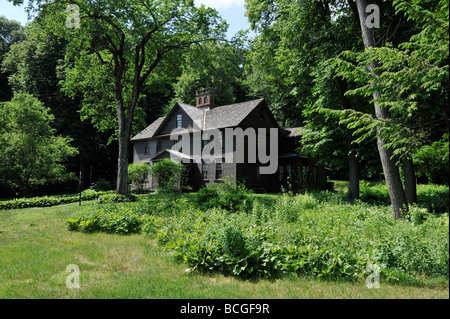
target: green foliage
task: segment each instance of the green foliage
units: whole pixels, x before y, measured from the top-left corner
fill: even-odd
[[[302,196],[294,196],[286,194],[283,194],[275,206],[276,212],[281,219],[287,223],[297,222],[299,216],[304,209],[312,209],[320,203],[310,194],[306,194]]]
[[[448,216],[432,217],[423,209],[414,209],[412,221],[404,220],[395,220],[387,207],[377,207],[369,206],[361,202],[351,205],[347,203],[320,202],[307,195],[292,196],[284,195],[271,207],[255,203],[252,212],[239,214],[228,214],[226,210],[216,209],[201,211],[187,209],[158,230],[157,237],[159,243],[174,255],[176,259],[187,264],[190,271],[210,272],[217,271],[245,278],[270,278],[290,273],[328,278],[344,278],[352,280],[362,280],[368,275],[365,270],[368,264],[377,264],[382,270],[383,279],[394,281],[416,274],[448,277]],[[291,212],[285,212],[288,206]]]
[[[224,254],[228,255],[233,258],[242,258],[249,254],[246,245],[246,238],[241,230],[238,225],[231,224],[226,227],[223,232],[221,239],[220,244],[223,249]]]
[[[90,188],[95,190],[98,191],[107,191],[112,189],[111,182],[103,178],[99,178],[96,183],[92,184]]]
[[[387,187],[384,183],[378,183],[375,185],[366,181],[362,180],[360,183],[360,200],[373,205],[390,205],[390,200],[389,195]]]
[[[252,205],[253,199],[251,195],[252,191],[248,189],[241,183],[232,181],[231,179],[228,179],[219,184],[213,184],[202,188],[195,194],[194,203],[199,209],[206,210],[212,208],[220,208],[231,212],[244,211],[248,211],[252,209]]]
[[[7,52],[12,44],[19,42],[25,39],[24,31],[23,28],[19,22],[14,20],[10,20],[3,16],[0,16],[0,60],[3,55]]]
[[[417,187],[418,206],[425,208],[431,213],[442,213],[449,212],[449,198],[450,200],[449,188],[448,186],[436,185],[423,185],[419,184]]]
[[[244,98],[242,95],[243,87],[242,81],[243,75],[244,49],[236,44],[238,39],[234,39],[234,43],[218,43],[210,42],[202,43],[194,47],[185,56],[185,60],[182,67],[182,73],[178,78],[174,88],[175,95],[168,107],[173,107],[174,103],[178,101],[182,101],[192,105],[196,105],[196,91],[202,88],[214,88],[216,106],[226,105],[238,102],[242,102]]]
[[[426,145],[413,155],[413,160],[415,164],[416,173],[418,177],[425,177],[431,183],[449,185],[449,146],[448,133],[445,139],[434,142],[430,145]]]
[[[216,207],[220,206],[219,205],[219,192],[218,188],[214,185],[210,186],[202,187],[195,195],[195,197],[194,202],[197,207],[201,209],[206,209]]]
[[[420,208],[415,205],[413,205],[408,209],[409,218],[413,224],[418,225],[422,224],[426,219],[431,216],[427,209],[425,208]]]
[[[11,46],[25,39],[25,35],[23,31],[23,28],[20,23],[14,20],[10,20],[4,17],[5,16],[0,16],[0,71],[2,65],[5,58],[6,53],[9,51]],[[0,102],[7,101],[12,98],[12,91],[8,83],[10,74],[5,72],[0,72]]]
[[[436,214],[448,212],[449,210],[449,190],[448,186],[436,185],[431,184],[427,185],[419,184],[417,187],[417,207],[426,209],[428,213]],[[384,183],[372,183],[364,181],[360,181],[360,200],[372,205],[389,205],[390,203],[389,195],[387,187]]]
[[[409,20],[414,22],[417,29],[415,34],[409,39],[397,44],[389,43],[377,48],[371,47],[362,52],[344,51],[335,61],[334,67],[338,76],[343,78],[348,83],[356,83],[357,88],[346,91],[347,96],[375,97],[375,93],[380,96],[373,100],[380,108],[389,110],[389,119],[379,119],[368,113],[348,110],[337,111],[342,117],[341,123],[354,130],[358,142],[380,135],[386,142],[385,147],[392,150],[397,159],[410,156],[422,148],[448,133],[448,83],[449,78],[448,59],[449,46],[448,29],[448,1],[436,1],[425,4],[416,2],[398,0],[393,2],[399,19],[403,14]],[[370,72],[366,65],[376,62],[375,68]]]
[[[27,93],[17,93],[10,102],[4,102],[0,107],[0,182],[7,185],[13,189],[20,191],[25,197],[29,197],[34,189],[42,185],[66,181],[74,178],[73,174],[67,174],[64,163],[67,159],[77,154],[78,150],[70,146],[71,139],[54,135],[55,131],[51,126],[54,118],[39,100]]]
[[[123,207],[111,206],[95,210],[93,211],[86,211],[78,213],[75,217],[69,218],[66,222],[66,226],[68,230],[73,231],[87,232],[88,233],[101,231],[103,232],[121,234],[131,234],[140,232],[143,222],[145,218],[128,208]]]
[[[134,202],[138,200],[138,196],[131,194],[127,195],[115,194],[104,194],[106,195],[101,195],[97,200],[98,205],[99,204],[112,203],[127,202]]]
[[[245,73],[245,83],[249,90],[250,95],[254,97],[264,97],[276,120],[283,126],[297,126],[301,117],[301,111],[296,107],[295,100],[290,94],[292,87],[287,84],[283,80],[285,76],[277,63],[273,63],[273,58],[276,54],[279,44],[280,39],[276,32],[270,32],[266,31],[255,38],[252,43],[250,49],[246,54]]]
[[[158,185],[155,190],[159,193],[175,193],[179,192],[183,189],[184,183],[185,166],[181,163],[178,163],[169,159],[165,159],[154,163],[150,169],[150,174],[152,175],[154,182]]]
[[[39,24],[67,42],[67,48],[65,57],[59,68],[61,79],[62,90],[72,98],[80,98],[82,107],[80,113],[83,119],[90,120],[99,131],[115,132],[110,139],[118,138],[119,124],[118,115],[123,114],[129,131],[133,120],[142,126],[145,118],[142,108],[147,94],[151,95],[151,87],[164,83],[171,84],[178,75],[183,55],[182,51],[194,44],[211,39],[217,39],[222,37],[227,27],[215,10],[203,6],[198,8],[192,1],[179,0],[175,1],[153,1],[149,2],[113,0],[101,3],[82,0],[76,2],[80,7],[81,23],[80,28],[68,29],[65,24],[67,17],[65,9],[70,2],[66,1],[57,2],[42,0],[35,0],[29,2],[29,7],[39,11]],[[120,113],[116,115],[116,105],[120,105]]]
[[[76,231],[92,233],[93,232],[103,232],[121,234],[144,233],[156,233],[161,227],[165,220],[158,215],[165,215],[157,211],[154,206],[148,201],[143,200],[132,204],[134,206],[128,207],[121,205],[105,205],[100,208],[88,209],[82,210],[76,213],[75,216],[66,220],[66,228],[71,231]],[[109,203],[118,202],[124,202],[121,200],[117,201],[109,201]],[[116,194],[110,194],[108,195],[116,196]],[[129,203],[129,200],[124,201]]]
[[[147,177],[150,172],[150,168],[148,164],[144,163],[134,163],[128,165],[128,181],[131,182],[136,189],[137,192],[142,192],[144,191],[144,187]]]
[[[48,196],[29,198],[22,198],[6,201],[0,202],[0,210],[17,209],[21,208],[40,207],[46,207],[65,204],[71,203],[79,201],[80,197],[78,193],[73,195]],[[93,200],[97,199],[101,196],[105,196],[110,192],[102,191],[86,190],[81,193],[81,201]]]
[[[83,161],[89,162],[94,171],[110,166],[114,166],[116,161],[111,161],[111,150],[115,147],[106,145],[108,134],[98,134],[92,124],[86,121],[82,121],[80,117],[80,99],[73,100],[62,92],[60,83],[61,77],[61,65],[64,61],[68,42],[53,33],[51,29],[44,27],[38,23],[38,19],[34,19],[25,29],[26,39],[11,46],[9,52],[5,54],[1,69],[5,73],[0,73],[0,79],[3,75],[8,77],[8,83],[14,92],[26,92],[32,94],[50,109],[49,113],[53,114],[55,118],[51,125],[55,130],[55,134],[69,137],[74,141],[70,144],[78,149]],[[74,171],[79,164],[80,159],[72,157],[67,162],[67,167]],[[82,165],[84,177],[89,174],[87,165]],[[112,180],[112,175],[107,177]],[[107,99],[106,94],[102,96]],[[102,79],[104,83],[107,79]]]
[[[190,202],[187,197],[172,201],[169,197],[157,201],[152,194],[141,201],[124,206],[112,205],[89,211],[82,212],[66,222],[68,229],[86,232],[101,231],[116,233],[149,233],[154,235],[161,248],[170,252],[179,261],[189,265],[187,272],[219,272],[244,278],[272,278],[294,273],[301,275],[333,279],[363,280],[367,277],[366,268],[369,264],[377,264],[382,270],[382,280],[406,282],[418,281],[422,275],[448,278],[449,250],[448,214],[437,215],[418,205],[411,207],[410,215],[401,220],[395,220],[388,206],[371,205],[358,200],[351,204],[345,201],[345,196],[328,192],[323,192],[300,195],[285,194],[279,195],[276,201],[266,205],[255,199],[251,208],[236,214],[222,208],[198,209],[198,199],[212,200],[217,198],[218,189],[211,189],[193,197]],[[386,193],[385,184],[375,187],[379,192]],[[362,188],[372,187],[366,182]],[[235,184],[224,187],[235,188]],[[424,190],[419,188],[419,195]]]

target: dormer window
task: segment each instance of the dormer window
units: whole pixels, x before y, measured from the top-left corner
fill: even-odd
[[[182,114],[177,114],[177,126],[175,127],[180,128],[182,127]]]

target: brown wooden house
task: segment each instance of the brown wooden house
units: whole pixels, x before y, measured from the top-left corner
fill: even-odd
[[[327,169],[312,158],[298,154],[297,150],[300,145],[302,128],[281,129],[263,98],[259,99],[230,105],[220,106],[214,106],[214,93],[202,90],[197,93],[197,104],[193,106],[179,102],[175,104],[166,117],[160,117],[132,139],[133,147],[133,163],[145,162],[151,165],[158,161],[175,155],[183,159],[188,171],[188,183],[194,190],[203,186],[221,182],[228,177],[233,177],[255,191],[278,192],[282,186],[297,191],[318,189],[323,190],[327,188]],[[180,152],[172,149],[176,141],[170,139],[171,131],[176,128],[186,129],[189,135],[198,133],[205,134],[212,130],[224,132],[228,128],[241,128],[245,130],[249,128],[278,129],[278,148],[277,159],[278,164],[276,172],[272,174],[260,174],[259,170],[261,163],[248,161],[248,141],[245,139],[244,156],[244,162],[240,163],[238,161],[217,163],[195,162],[192,156],[192,152]],[[146,187],[151,190],[156,187],[150,175]],[[238,155],[236,150],[235,141],[233,141],[233,159]],[[221,144],[225,145],[226,141],[222,139]]]

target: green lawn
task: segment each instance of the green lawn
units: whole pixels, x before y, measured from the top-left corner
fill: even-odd
[[[163,298],[170,299],[185,298],[190,299],[201,298],[254,298],[258,299],[273,298],[449,298],[448,284],[430,282],[424,287],[397,285],[381,282],[380,289],[367,289],[364,282],[351,283],[349,282],[323,281],[295,276],[274,280],[247,281],[217,274],[185,274],[187,266],[176,262],[170,254],[160,250],[151,236],[145,235],[132,235],[126,236],[101,233],[88,234],[77,232],[69,232],[65,227],[65,221],[79,209],[78,202],[49,208],[34,208],[0,211],[0,298]],[[66,287],[66,278],[70,273],[65,271],[69,264],[76,264],[80,270],[80,289],[70,289]],[[94,205],[93,202],[83,202],[83,208]],[[268,200],[274,195],[262,196]]]

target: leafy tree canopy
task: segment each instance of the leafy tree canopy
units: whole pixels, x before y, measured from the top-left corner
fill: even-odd
[[[0,107],[0,182],[20,192],[26,197],[31,196],[33,190],[45,184],[63,182],[75,176],[66,173],[64,162],[70,157],[76,155],[78,151],[70,145],[71,139],[59,136],[55,136],[51,124],[54,118],[39,100],[29,94],[19,93],[9,102],[2,103]]]

